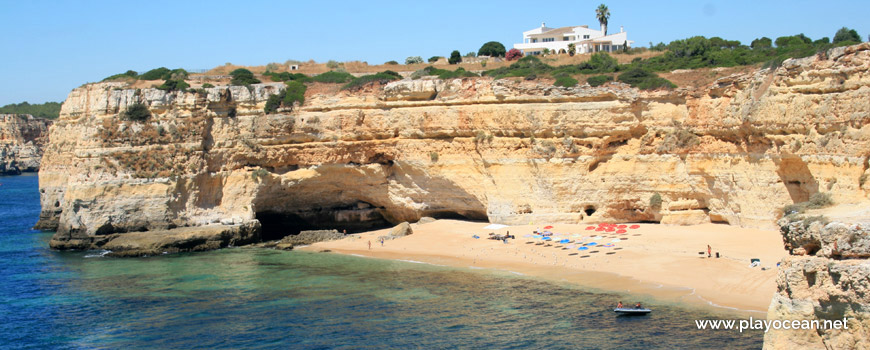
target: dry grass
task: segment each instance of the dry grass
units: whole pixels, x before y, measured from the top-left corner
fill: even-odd
[[[758,68],[754,66],[739,66],[734,67],[704,68],[686,71],[674,71],[677,73],[667,72],[661,72],[657,74],[662,77],[672,82],[680,87],[695,88],[706,86],[720,78],[734,74],[741,73],[747,73]]]

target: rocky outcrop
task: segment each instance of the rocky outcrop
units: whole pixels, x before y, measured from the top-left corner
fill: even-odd
[[[0,114],[0,175],[15,175],[25,172],[35,172],[39,170],[44,147],[48,142],[48,129],[52,121],[45,119],[32,117],[31,115]]]
[[[298,245],[308,245],[319,242],[335,240],[344,238],[346,236],[336,230],[310,230],[308,231],[303,231],[296,235],[289,235],[279,241],[279,244],[290,244],[291,246]]]
[[[64,247],[60,242],[114,233],[156,231],[179,227],[260,222],[267,237],[313,229],[357,230],[388,227],[423,217],[472,219],[509,224],[523,223],[651,221],[676,224],[718,222],[744,226],[771,226],[783,205],[807,200],[812,193],[827,192],[839,203],[866,201],[870,185],[866,182],[870,144],[870,45],[862,44],[803,59],[786,61],[780,68],[726,77],[703,89],[645,92],[615,82],[602,87],[555,87],[532,81],[475,79],[401,81],[348,93],[332,85],[310,85],[303,105],[291,112],[266,115],[262,113],[267,97],[283,88],[282,84],[257,84],[247,87],[216,87],[194,92],[167,92],[154,89],[126,90],[118,83],[88,84],[72,91],[62,108],[60,119],[51,127],[51,141],[40,172],[41,227],[58,230],[53,247]],[[149,107],[154,115],[145,122],[123,121],[118,115],[135,102]],[[663,198],[660,206],[649,205],[654,193]]]
[[[381,236],[378,237],[378,240],[391,240],[403,237],[409,235],[413,234],[413,230],[408,222],[403,222],[394,227],[389,231],[387,235]]]
[[[847,328],[835,329],[828,328],[787,330],[773,328],[765,334],[764,349],[870,349],[870,265],[867,261],[867,243],[870,238],[870,221],[847,224],[840,222],[827,223],[825,218],[817,216],[793,216],[779,221],[786,246],[795,256],[788,257],[780,264],[777,279],[778,288],[768,311],[768,321],[810,320],[822,323],[845,319]]]
[[[55,235],[50,242],[51,246],[60,249],[102,249],[110,251],[108,256],[125,257],[155,255],[185,252],[191,252],[213,250],[233,246],[251,244],[259,241],[260,226],[258,221],[252,221],[244,224],[234,225],[215,224],[196,227],[189,227],[143,232],[136,232],[83,237],[67,237]]]

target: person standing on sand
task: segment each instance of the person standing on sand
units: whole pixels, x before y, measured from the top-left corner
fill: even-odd
[[[369,239],[368,244],[368,250],[371,250],[371,242]]]
[[[382,236],[380,239],[381,246],[383,247],[384,245],[384,239]]]
[[[617,305],[617,308],[623,308],[623,304],[620,300]]]
[[[707,246],[708,258],[712,257],[711,256],[711,246],[708,244]]]

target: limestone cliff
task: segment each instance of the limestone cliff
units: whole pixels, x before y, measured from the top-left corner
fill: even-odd
[[[786,246],[794,256],[785,259],[780,265],[777,280],[778,289],[768,311],[768,320],[817,320],[821,322],[846,319],[848,329],[771,330],[765,334],[764,349],[870,349],[870,265],[866,260],[870,252],[870,219],[865,211],[863,218],[849,224],[837,220],[829,223],[825,217],[808,215],[783,218],[780,223]]]
[[[72,91],[62,108],[60,120],[51,127],[51,143],[43,159],[40,186],[43,209],[38,227],[58,230],[51,245],[60,248],[85,248],[105,234],[213,224],[239,225],[259,221],[264,240],[307,229],[361,229],[417,220],[422,216],[464,218],[511,224],[520,223],[653,221],[674,224],[717,222],[745,226],[771,226],[783,205],[804,200],[822,190],[841,203],[867,201],[869,186],[866,182],[870,142],[870,45],[862,44],[799,60],[789,60],[776,69],[726,77],[703,89],[644,92],[615,82],[601,87],[560,88],[527,81],[476,79],[400,81],[351,92],[318,83],[309,87],[303,107],[266,116],[262,111],[267,97],[283,88],[283,84],[258,84],[247,87],[216,87],[193,92],[167,92],[155,89],[125,90],[117,83],[88,84]],[[149,107],[154,115],[146,122],[123,121],[118,115],[135,102]],[[658,192],[664,202],[651,206],[650,198]]]
[[[0,114],[0,175],[15,175],[24,172],[34,172],[39,170],[44,147],[48,140],[48,128],[51,123],[49,119],[35,118],[30,115]]]

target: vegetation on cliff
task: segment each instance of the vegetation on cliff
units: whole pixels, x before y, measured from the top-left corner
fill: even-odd
[[[302,105],[304,102],[304,95],[307,89],[306,85],[298,81],[290,81],[286,82],[287,88],[278,94],[274,94],[270,95],[266,103],[264,110],[265,114],[271,114],[277,112],[278,109],[282,107],[287,108],[292,108],[296,105]]]
[[[48,102],[41,104],[29,104],[27,101],[16,104],[10,104],[0,107],[0,114],[29,114],[35,117],[51,119],[55,119],[58,118],[61,106],[61,103],[55,102]]]
[[[374,74],[367,75],[355,78],[341,88],[347,90],[357,90],[362,87],[368,84],[373,83],[385,84],[391,81],[402,79],[402,76],[395,72],[390,70],[385,71]]]
[[[151,117],[151,113],[148,107],[140,103],[136,103],[131,105],[121,114],[122,118],[126,120],[137,121],[145,121]]]
[[[253,73],[249,70],[243,68],[239,68],[229,73],[232,77],[230,84],[233,85],[245,85],[256,84],[261,82],[260,80],[255,78]]]
[[[411,79],[418,79],[424,76],[436,76],[440,79],[451,79],[467,77],[480,77],[476,73],[466,71],[464,68],[460,67],[453,71],[442,69],[436,68],[432,66],[428,66],[411,74]]]

